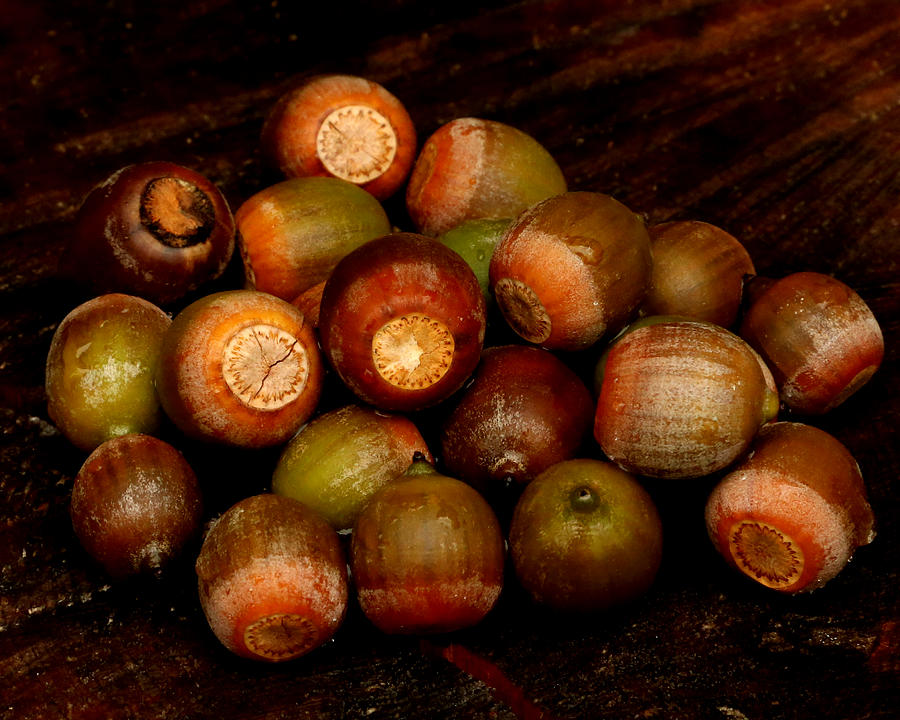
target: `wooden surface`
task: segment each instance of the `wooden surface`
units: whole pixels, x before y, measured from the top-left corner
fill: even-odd
[[[898,577],[900,374],[900,8],[896,0],[600,0],[438,3],[410,0],[311,4],[284,0],[120,2],[5,0],[0,18],[0,694],[2,718],[514,718],[895,718],[900,704],[900,581]],[[406,103],[423,139],[441,123],[464,114],[499,119],[531,133],[558,158],[571,188],[605,191],[652,220],[702,218],[739,237],[764,275],[807,269],[834,274],[858,290],[881,321],[888,349],[883,367],[867,387],[834,413],[815,422],[845,442],[862,467],[878,522],[878,535],[827,588],[807,596],[784,598],[737,578],[713,553],[701,525],[706,481],[650,484],[667,525],[663,571],[649,595],[627,607],[592,618],[553,617],[531,606],[510,582],[498,609],[478,628],[429,641],[381,636],[354,609],[333,642],[301,660],[276,668],[240,661],[218,646],[200,612],[189,562],[156,585],[110,582],[75,542],[67,514],[72,479],[83,459],[48,422],[42,388],[44,359],[54,327],[78,300],[54,276],[73,213],[90,187],[124,164],[160,158],[189,165],[218,183],[233,206],[276,178],[261,165],[258,150],[260,123],[276,98],[301,76],[320,71],[344,71],[377,79]],[[273,456],[192,451],[213,513],[269,483]],[[398,226],[404,223],[402,201],[386,203]],[[238,283],[237,267],[222,281]]]

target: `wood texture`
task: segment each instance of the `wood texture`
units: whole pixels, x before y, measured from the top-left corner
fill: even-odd
[[[281,0],[120,2],[6,0],[0,19],[0,634],[0,717],[8,718],[629,718],[889,718],[900,708],[900,574],[898,568],[900,369],[900,5],[894,0],[542,0],[436,3],[408,0],[309,4]],[[46,352],[55,326],[79,299],[56,278],[56,263],[73,214],[90,188],[122,165],[152,159],[173,160],[203,172],[222,188],[233,208],[276,177],[259,160],[261,122],[277,97],[301,78],[323,70],[362,74],[382,83],[406,104],[423,139],[443,122],[464,114],[499,119],[533,134],[559,160],[571,188],[608,192],[652,221],[697,218],[724,227],[744,243],[762,274],[778,275],[804,268],[834,274],[858,290],[881,322],[888,350],[883,367],[858,395],[816,424],[839,437],[860,461],[876,514],[879,537],[823,590],[793,599],[777,596],[734,576],[714,554],[701,526],[707,482],[650,484],[667,527],[664,566],[651,593],[628,607],[592,618],[555,617],[533,608],[510,581],[499,608],[478,628],[434,640],[382,637],[354,609],[333,643],[292,664],[268,668],[231,658],[214,640],[200,612],[189,562],[156,585],[110,582],[79,548],[67,516],[71,482],[83,459],[47,420],[42,384]],[[273,454],[211,453],[186,447],[204,485],[211,514],[269,483]],[[385,203],[396,225],[405,226],[402,198]],[[239,267],[232,267],[221,284],[238,283]]]

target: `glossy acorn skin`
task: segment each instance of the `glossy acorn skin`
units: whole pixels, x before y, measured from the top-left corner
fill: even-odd
[[[266,662],[283,662],[305,655],[330,639],[341,625],[346,615],[348,596],[347,566],[344,552],[336,532],[315,512],[293,499],[271,494],[246,497],[230,508],[214,522],[206,536],[196,562],[200,603],[212,631],[226,648],[241,657]]]
[[[413,411],[436,405],[460,388],[476,367],[483,347],[486,325],[485,301],[473,271],[459,255],[432,238],[412,233],[392,233],[365,244],[342,259],[326,283],[320,307],[319,332],[323,351],[344,384],[363,401],[386,411]],[[441,372],[419,384],[398,385],[386,379],[376,365],[372,347],[382,329],[404,317],[427,317],[439,324],[448,354],[440,356]]]
[[[884,342],[881,329],[872,311],[855,291],[835,278],[815,272],[799,272],[766,284],[761,292],[752,294],[753,298],[741,322],[740,335],[758,351],[773,372],[784,405],[803,415],[820,415],[834,409],[867,383],[880,366],[884,355]]]
[[[629,472],[659,478],[690,478],[703,476],[725,468],[745,452],[761,426],[777,415],[778,403],[755,352],[740,337],[715,324],[689,320],[664,320],[626,331],[610,347],[604,359],[593,434],[608,458]]]
[[[515,220],[494,251],[489,269],[490,283],[498,305],[511,328],[529,342],[548,349],[571,351],[589,348],[605,334],[618,331],[635,313],[647,290],[652,264],[649,236],[642,219],[612,197],[595,192],[575,191],[555,196],[534,205]],[[521,297],[513,294],[507,299],[503,288],[510,283],[532,294],[537,304],[523,314]]]
[[[251,290],[232,290],[212,294],[195,301],[181,311],[174,319],[164,338],[156,374],[156,386],[163,409],[176,426],[189,437],[207,442],[247,448],[271,447],[285,442],[308,420],[318,405],[324,380],[324,365],[314,331],[301,312],[291,304],[265,293]],[[284,340],[290,358],[295,358],[303,370],[294,390],[275,398],[273,407],[263,406],[248,395],[240,395],[226,378],[230,366],[226,361],[229,345],[236,338],[260,326],[275,329]],[[276,353],[264,361],[270,370],[287,367],[284,357]],[[271,375],[258,380],[260,393],[274,381]]]
[[[573,457],[591,431],[594,412],[593,399],[584,382],[561,360],[548,351],[530,346],[507,345],[485,349],[472,383],[465,388],[458,403],[444,423],[440,438],[442,459],[449,473],[481,488],[508,478],[525,484],[552,464]]]
[[[833,436],[813,426],[794,422],[776,422],[763,428],[753,443],[750,454],[718,483],[709,496],[705,511],[707,530],[715,548],[729,564],[760,584],[787,594],[807,592],[823,586],[844,568],[857,548],[871,542],[875,538],[874,519],[859,466],[846,447]],[[759,525],[781,535],[790,546],[794,560],[800,562],[792,572],[774,574],[765,572],[766,565],[742,563],[733,540],[735,531],[741,524],[751,527]]]
[[[734,324],[741,306],[744,278],[755,274],[755,267],[746,249],[736,238],[720,228],[701,221],[690,220],[666,222],[649,227],[653,262],[648,292],[641,305],[642,315],[677,315],[710,322],[729,328]]]
[[[117,292],[139,296],[161,306],[171,305],[192,291],[222,275],[232,256],[235,245],[235,222],[227,202],[217,187],[208,179],[190,168],[167,162],[148,162],[123,167],[91,191],[76,215],[72,230],[72,237],[61,258],[60,267],[63,273],[94,294]],[[196,211],[182,211],[191,222],[200,221],[203,228],[195,238],[172,246],[160,240],[142,215],[142,196],[149,184],[161,178],[176,178],[197,188],[206,199],[201,218]]]
[[[472,268],[479,282],[487,305],[491,306],[493,299],[490,288],[489,273],[490,263],[494,250],[512,221],[507,218],[502,219],[474,219],[465,221],[438,236],[438,240],[458,253]]]
[[[319,415],[301,429],[286,445],[275,467],[272,482],[273,492],[291,497],[316,510],[339,532],[351,529],[365,504],[378,489],[405,472],[417,452],[432,460],[425,441],[415,424],[404,416],[386,413],[358,405],[348,405]]]
[[[290,302],[313,286],[326,280],[339,260],[365,242],[390,232],[391,225],[383,207],[372,195],[352,183],[333,177],[302,177],[289,179],[262,189],[242,203],[235,213],[239,247],[243,261],[247,287],[269,293]]]
[[[199,532],[202,520],[202,500],[200,488],[194,472],[181,453],[168,443],[148,435],[130,434],[108,440],[95,449],[81,467],[73,483],[70,511],[74,531],[83,547],[112,577],[121,578],[133,575],[160,575]]]
[[[652,498],[633,476],[608,462],[578,458],[551,465],[528,485],[515,506],[509,532],[510,552],[518,581],[536,602],[560,611],[573,612],[596,612],[625,603],[645,593],[653,583],[662,561],[663,531],[661,520]]]
[[[505,554],[503,535],[493,510],[477,491],[462,481],[437,473],[426,460],[416,460],[404,476],[384,486],[368,503],[354,526],[350,555],[351,568],[361,608],[370,621],[383,632],[391,634],[420,634],[448,632],[472,626],[480,622],[496,603],[502,589]]]
[[[438,236],[466,220],[485,218],[512,218],[539,201],[566,191],[566,181],[558,164],[548,151],[534,138],[518,129],[500,122],[478,118],[465,117],[454,119],[441,126],[425,141],[413,167],[406,192],[407,210],[417,230],[425,235]]]
[[[386,199],[398,190],[409,175],[415,158],[417,143],[415,126],[405,107],[399,99],[378,83],[362,77],[335,74],[312,77],[285,93],[275,105],[267,118],[262,130],[261,145],[265,157],[287,177],[332,176],[317,147],[317,137],[322,125],[334,111],[347,107],[368,107],[389,123],[393,139],[393,156],[386,168],[371,180],[352,180],[350,176],[340,178],[357,184],[380,200]]]
[[[131,433],[154,434],[159,430],[164,417],[154,383],[154,378],[164,339],[172,320],[159,307],[139,297],[117,293],[109,293],[94,298],[76,307],[66,315],[54,332],[46,360],[45,381],[48,415],[71,444],[88,452],[110,438]]]

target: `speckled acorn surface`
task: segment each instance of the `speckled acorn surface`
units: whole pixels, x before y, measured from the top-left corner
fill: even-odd
[[[538,203],[520,215],[509,228],[494,251],[490,265],[490,282],[497,304],[512,329],[526,341],[549,349],[580,350],[592,345],[608,332],[618,331],[636,311],[647,290],[652,264],[649,236],[641,218],[610,196],[594,192],[579,191],[564,193]]]
[[[251,290],[232,290],[213,294],[193,302],[176,316],[164,338],[156,376],[156,385],[162,406],[175,425],[188,436],[205,441],[251,448],[274,446],[287,441],[312,414],[317,407],[323,383],[324,370],[314,331],[301,312],[289,303],[268,294]]]
[[[300,502],[273,493],[247,497],[230,508],[214,522],[205,538],[196,562],[200,603],[213,633],[227,649],[242,657],[267,662],[288,661],[310,652],[330,639],[341,625],[346,614],[348,591],[346,559],[338,535],[323,518]]]
[[[235,243],[235,222],[225,197],[210,180],[190,168],[167,162],[148,162],[123,167],[90,192],[76,215],[70,240],[61,258],[60,267],[65,274],[95,294],[118,292],[140,296],[156,304],[166,306],[222,274],[233,254]]]
[[[485,349],[472,383],[465,388],[458,402],[443,424],[440,437],[442,459],[449,473],[480,488],[508,479],[525,484],[553,463],[573,457],[591,431],[594,407],[590,391],[574,371],[549,351],[530,346],[508,345]]]
[[[755,267],[746,249],[735,237],[717,226],[702,221],[688,220],[662,223],[649,227],[653,261],[648,292],[641,305],[641,313],[647,315],[678,315],[711,322],[726,327],[733,326],[741,305],[744,278],[755,274]]]
[[[326,283],[320,307],[319,332],[323,351],[343,383],[363,401],[385,410],[412,411],[435,405],[460,388],[476,367],[483,346],[486,324],[485,301],[473,271],[459,255],[436,240],[416,233],[392,233],[365,244],[342,259]]]
[[[610,463],[593,459],[571,459],[550,466],[527,486],[515,507],[509,531],[510,552],[518,581],[536,602],[558,610],[586,612],[603,610],[629,601],[645,593],[651,586],[661,565],[663,542],[663,528],[656,506],[648,493],[633,476]]]
[[[325,281],[339,260],[352,250],[370,240],[390,232],[391,225],[383,207],[371,194],[350,182],[332,177],[303,177],[289,179],[261,190],[243,202],[235,213],[239,247],[243,261],[247,287],[269,293],[290,302],[314,285]]]
[[[407,210],[417,230],[424,234],[434,236],[442,234],[466,220],[484,218],[511,218],[541,200],[566,191],[566,181],[558,164],[549,152],[535,138],[516,128],[497,121],[468,117],[454,119],[441,126],[425,141],[411,172],[406,194]]]
[[[416,452],[422,453],[429,461],[433,459],[421,434],[415,424],[404,416],[386,413],[358,405],[348,405],[319,415],[299,431],[286,445],[276,465],[272,480],[273,492],[291,497],[316,510],[339,532],[350,529],[367,501],[380,487],[406,472]]]
[[[96,448],[81,467],[73,482],[70,511],[74,532],[85,549],[112,576],[118,578],[134,575],[160,575],[200,531],[202,519],[202,496],[197,479],[191,467],[178,450],[166,442],[148,435],[130,434],[110,439]]]
[[[283,95],[272,109],[263,127],[261,141],[263,153],[286,177],[331,176],[357,184],[382,201],[396,192],[407,178],[414,162],[416,150],[416,131],[412,120],[402,102],[379,83],[358,76],[331,74],[309,78]]]
[[[117,293],[109,293],[94,298],[76,307],[63,318],[52,337],[46,362],[45,381],[48,414],[65,437],[79,449],[90,451],[110,438],[130,433],[156,433],[164,417],[154,385],[154,376],[160,356],[163,339],[171,323],[170,317],[155,305],[139,297]]]
[[[858,463],[843,444],[827,432],[809,425],[792,422],[771,423],[761,430],[747,458],[725,476],[710,494],[705,510],[707,530],[715,548],[729,564],[763,586],[789,594],[814,590],[835,577],[848,563],[856,549],[871,542],[875,538],[874,519]]]
[[[751,300],[740,325],[740,335],[757,350],[771,369],[785,405],[801,414],[819,415],[835,408],[866,384],[880,366],[884,355],[884,340],[878,321],[864,300],[846,284],[830,276],[813,272],[798,272],[777,280],[760,279],[761,290],[755,290],[753,282],[748,286]]]
[[[366,506],[356,522],[352,535],[350,562],[360,607],[371,622],[383,632],[408,634],[448,632],[476,625],[493,608],[502,590],[505,553],[503,537],[499,523],[487,501],[473,488],[460,480],[440,474],[425,459],[417,458],[403,476],[381,488]]]
[[[745,452],[761,426],[778,415],[778,398],[768,384],[757,354],[737,335],[715,324],[690,320],[659,320],[624,332],[610,347],[602,360],[602,372],[593,433],[606,456],[629,472],[659,478],[687,478],[704,476],[727,467]]]

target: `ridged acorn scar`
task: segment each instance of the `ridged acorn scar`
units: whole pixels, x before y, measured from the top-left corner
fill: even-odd
[[[309,376],[308,358],[303,347],[294,336],[275,326],[259,324],[242,328],[233,334],[226,342],[223,353],[223,375],[228,387],[240,401],[251,408],[270,411],[279,409],[289,404],[303,392]]]
[[[390,384],[403,389],[418,390],[426,388],[438,382],[448,371],[453,359],[455,344],[452,333],[441,321],[421,313],[411,313],[388,320],[375,334],[372,341],[372,360],[379,375]]]
[[[802,572],[804,565],[804,556],[802,550],[792,538],[775,527],[767,523],[750,520],[741,520],[734,524],[729,533],[729,550],[739,569],[765,586],[776,589],[784,589],[794,584]]]

